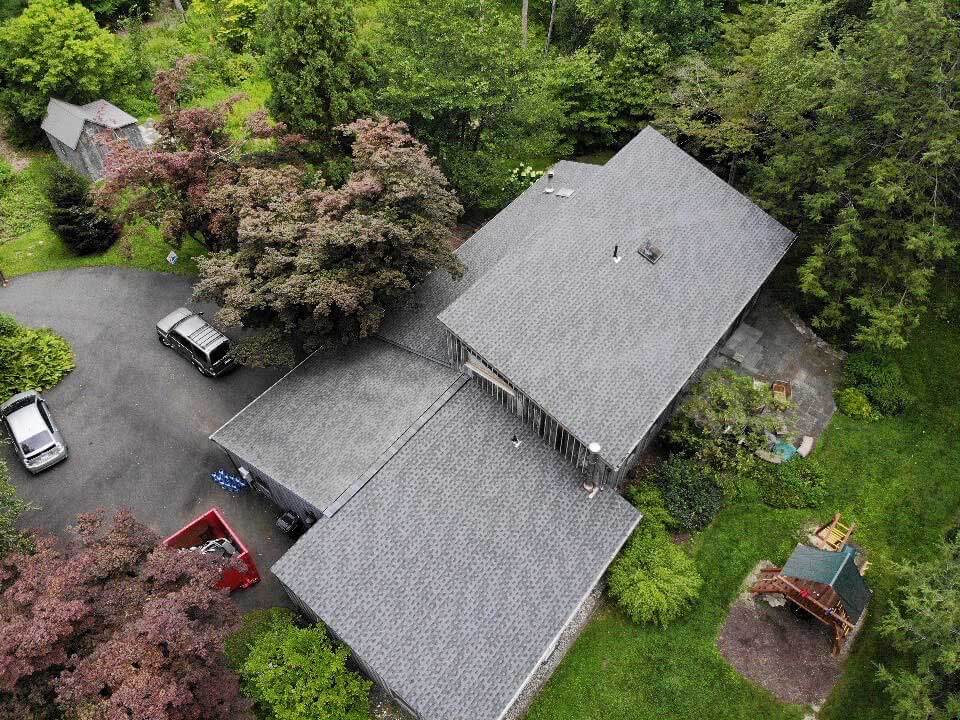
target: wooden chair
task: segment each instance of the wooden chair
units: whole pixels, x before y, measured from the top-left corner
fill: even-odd
[[[822,526],[815,532],[815,536],[819,538],[824,544],[828,548],[834,551],[840,551],[852,535],[857,523],[852,523],[848,526],[844,525],[840,522],[841,518],[841,513],[836,513],[830,522]]]

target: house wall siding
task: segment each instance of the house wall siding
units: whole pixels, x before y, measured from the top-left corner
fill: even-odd
[[[113,138],[125,138],[133,147],[144,148],[144,142],[138,126],[134,124],[114,130],[88,121],[84,125],[75,150],[46,132],[49,143],[62,163],[69,165],[88,178],[94,181],[101,179],[104,175],[105,167],[105,151],[98,136],[102,132],[111,133]]]
[[[259,469],[251,463],[224,449],[238,473],[241,466],[246,468],[250,472],[254,479],[263,483],[269,494],[255,488],[260,494],[264,495],[283,511],[289,511],[295,513],[301,521],[308,525],[320,519],[321,513],[318,509],[294,492]],[[309,515],[313,515],[313,520],[309,520]]]

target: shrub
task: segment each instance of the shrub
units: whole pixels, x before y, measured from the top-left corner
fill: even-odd
[[[898,364],[892,360],[874,352],[858,352],[848,356],[844,369],[842,384],[842,388],[857,388],[863,393],[877,411],[884,415],[890,416],[903,414],[916,400],[906,387],[902,372]]]
[[[506,197],[511,198],[517,197],[544,174],[544,170],[535,170],[532,166],[521,164],[512,169],[503,188]]]
[[[845,415],[854,419],[866,421],[873,421],[879,419],[880,415],[872,405],[866,396],[860,389],[853,387],[849,387],[835,392],[835,399],[838,409]]]
[[[0,196],[4,192],[11,183],[14,176],[14,172],[12,166],[6,161],[0,158]]]
[[[36,509],[17,495],[16,488],[10,483],[8,467],[4,461],[0,458],[0,560],[10,552],[29,550],[33,547],[30,536],[20,531],[17,527],[17,522],[21,515],[30,510]]]
[[[14,394],[28,390],[44,390],[57,384],[75,365],[75,358],[68,343],[49,329],[34,329],[19,325],[11,316],[0,313],[0,398],[5,399]]]
[[[0,107],[24,127],[35,127],[43,116],[50,96],[55,96],[73,102],[85,102],[102,96],[119,82],[126,69],[125,51],[121,40],[98,26],[92,12],[78,4],[71,4],[64,0],[32,0],[20,15],[0,25]]]
[[[698,598],[703,582],[691,558],[661,530],[654,528],[645,529],[641,526],[631,539],[622,554],[614,561],[609,574],[610,594],[627,614],[638,623],[654,623],[663,627],[680,617]]]
[[[286,608],[276,607],[267,609],[258,609],[247,613],[243,616],[240,628],[225,640],[224,652],[232,668],[239,669],[246,661],[253,647],[261,638],[277,626],[294,624],[295,616],[293,612]]]
[[[324,718],[328,720],[365,720],[369,719],[368,698],[371,683],[345,667],[349,652],[344,646],[333,647],[323,626],[300,628],[294,625],[290,614],[276,613],[261,626],[249,647],[246,658],[238,670],[244,693],[256,702],[264,717],[273,720],[309,720],[313,718]],[[261,616],[251,621],[258,626],[265,621]]]
[[[75,254],[84,255],[105,251],[115,243],[119,236],[118,228],[109,216],[92,202],[89,193],[90,183],[70,166],[60,165],[54,170],[49,191],[49,197],[53,207],[51,214],[51,225],[58,236]]]
[[[645,527],[655,526],[661,528],[673,527],[675,523],[674,519],[666,509],[664,498],[659,488],[645,480],[627,487],[625,493],[628,501],[642,513]]]
[[[659,488],[662,494],[665,509],[674,522],[667,526],[673,529],[695,531],[706,527],[720,510],[723,504],[723,491],[710,470],[690,459],[674,456],[654,468],[648,476],[649,480]]]
[[[786,409],[790,403],[777,398],[767,384],[755,384],[752,377],[737,374],[729,370],[714,370],[706,373],[701,381],[693,388],[668,427],[667,436],[676,451],[722,471],[734,469],[743,451],[752,452],[765,446],[767,432],[775,432],[783,422],[783,418],[775,414],[758,412],[763,408]]]
[[[792,461],[776,465],[766,463],[757,465],[757,483],[762,501],[769,506],[776,508],[805,508],[819,506],[826,498],[826,489],[824,475],[816,461],[796,458]]]

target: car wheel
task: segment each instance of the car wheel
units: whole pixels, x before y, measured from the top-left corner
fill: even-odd
[[[157,337],[159,342],[166,347],[170,346],[168,341],[159,333],[158,332]]]

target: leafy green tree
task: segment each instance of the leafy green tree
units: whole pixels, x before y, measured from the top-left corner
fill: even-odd
[[[956,632],[960,619],[960,541],[955,539],[944,544],[939,555],[925,562],[904,564],[900,569],[895,600],[880,622],[880,632],[891,641],[903,660],[896,668],[880,667],[879,676],[891,698],[893,715],[898,720],[946,720],[960,716],[960,694],[957,683],[960,673],[960,635]]]
[[[647,528],[641,525],[628,542],[626,548],[611,566],[609,574],[610,594],[627,614],[638,623],[653,623],[664,627],[679,618],[698,598],[703,582],[690,556],[657,525]]]
[[[554,32],[556,42],[570,51],[592,44],[596,47],[600,38],[613,39],[619,33],[647,32],[658,41],[667,44],[675,54],[709,47],[719,36],[724,3],[719,0],[573,0],[558,4]],[[550,9],[549,2],[539,6],[538,19],[545,24],[548,20]]]
[[[562,155],[567,148],[559,131],[564,126],[563,104],[545,84],[541,72],[544,60],[540,48],[523,48],[516,18],[504,14],[495,4],[478,0],[389,0],[381,16],[383,25],[379,50],[385,83],[378,100],[379,109],[393,118],[407,122],[416,136],[429,145],[468,207],[497,208],[508,198],[503,194],[510,171],[519,162]]]
[[[954,106],[960,86],[960,21],[955,2],[944,0],[884,0],[872,3],[865,14],[861,3],[798,0],[751,10],[728,28],[726,51],[713,54],[719,61],[697,56],[677,69],[675,88],[659,115],[662,126],[699,156],[741,184],[797,232],[800,287],[816,304],[815,327],[870,348],[902,348],[925,308],[933,280],[956,255],[958,240],[957,200],[960,195],[960,119]]]
[[[243,659],[238,668],[244,694],[255,701],[260,716],[266,720],[312,720],[319,717],[328,720],[365,720],[369,719],[368,696],[372,684],[345,666],[350,653],[345,646],[333,646],[321,624],[304,628],[295,626],[289,613],[271,611],[260,615],[240,633],[244,639],[244,648],[233,647],[234,657]]]
[[[124,46],[120,39],[99,27],[92,12],[80,5],[61,0],[33,0],[20,15],[0,25],[0,109],[23,126],[33,126],[43,117],[50,95],[73,102],[87,102],[104,95],[120,81],[124,72],[126,60]]]
[[[265,70],[273,89],[266,103],[273,116],[293,129],[328,144],[335,139],[335,126],[353,121],[370,109],[373,73],[364,44],[358,40],[352,5],[335,0],[269,0],[264,11],[262,24],[265,34]]]

